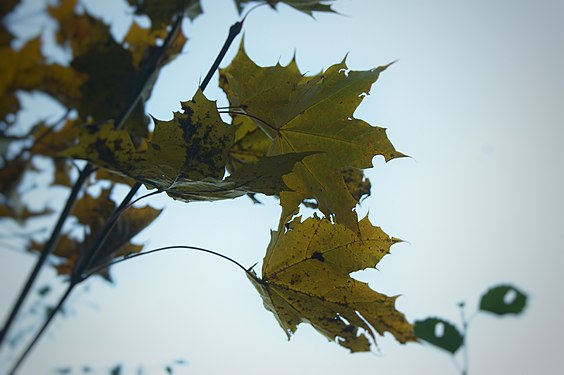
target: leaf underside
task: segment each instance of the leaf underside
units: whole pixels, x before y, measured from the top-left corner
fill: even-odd
[[[279,230],[296,213],[300,204],[314,197],[321,212],[327,217],[335,217],[336,221],[358,232],[358,219],[354,209],[358,203],[359,195],[350,191],[345,181],[345,174],[351,169],[364,169],[372,166],[372,158],[376,155],[381,155],[387,160],[404,156],[393,147],[386,135],[385,129],[372,126],[362,120],[354,118],[353,113],[386,66],[366,71],[350,71],[344,61],[330,67],[324,72],[311,77],[302,76],[294,60],[285,66],[260,67],[249,58],[242,46],[230,66],[220,71],[220,85],[227,94],[231,107],[237,108],[253,119],[254,123],[271,141],[265,155],[272,156],[294,152],[318,152],[298,163],[293,173],[284,178],[290,190],[280,193],[282,215]],[[233,121],[240,132],[235,149],[231,150],[230,156],[234,166],[256,158],[266,147],[266,141],[257,134],[248,120],[241,121],[242,115],[235,115]],[[251,142],[245,143],[245,135],[260,140],[260,146],[254,148]]]
[[[351,272],[374,267],[384,255],[388,254],[391,245],[399,241],[386,235],[380,228],[372,226],[367,217],[359,223],[360,236],[344,226],[314,216],[302,222],[297,218],[290,223],[285,233],[274,231],[263,263],[262,280],[250,278],[263,299],[265,307],[274,314],[280,325],[289,336],[296,331],[299,323],[307,322],[327,338],[355,352],[369,351],[371,341],[375,342],[376,333],[382,335],[388,331],[401,343],[415,340],[411,326],[402,314],[395,309],[395,297],[389,297],[374,291],[366,284],[350,277]]]

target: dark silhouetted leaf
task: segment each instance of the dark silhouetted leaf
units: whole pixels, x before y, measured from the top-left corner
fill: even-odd
[[[414,332],[416,337],[442,349],[454,354],[462,345],[464,341],[464,339],[462,335],[454,325],[442,319],[434,318],[428,318],[421,321],[416,321],[414,325]],[[437,335],[437,330],[439,325],[442,325],[442,335]]]
[[[512,285],[500,285],[490,289],[481,297],[480,306],[480,310],[493,313],[498,315],[515,314],[520,314],[525,308],[527,300],[527,295]]]

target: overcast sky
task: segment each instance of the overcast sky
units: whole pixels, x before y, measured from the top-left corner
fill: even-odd
[[[470,374],[558,374],[564,367],[560,337],[564,332],[562,295],[564,248],[560,237],[564,226],[563,130],[564,110],[564,2],[521,0],[430,0],[424,1],[338,0],[334,7],[341,15],[316,14],[316,20],[281,5],[278,13],[264,6],[250,14],[243,29],[248,55],[260,65],[285,64],[295,55],[301,71],[314,74],[339,61],[348,53],[347,63],[352,70],[369,69],[399,59],[375,85],[354,116],[386,128],[396,148],[412,157],[385,163],[377,157],[368,173],[373,183],[372,195],[358,210],[387,232],[408,242],[396,245],[375,270],[354,274],[379,292],[401,295],[396,305],[411,321],[437,315],[459,323],[458,301],[466,300],[471,315],[482,292],[499,283],[514,283],[529,294],[529,307],[519,319],[479,315],[471,322],[469,338]],[[140,364],[155,374],[174,358],[183,358],[189,363],[177,373],[212,374],[458,374],[448,355],[424,344],[399,345],[389,334],[378,340],[379,352],[352,355],[302,323],[289,343],[272,314],[263,308],[261,298],[239,268],[209,255],[178,251],[128,261],[112,270],[116,286],[92,280],[89,291],[75,293],[66,318],[59,318],[32,353],[21,373],[35,375],[56,367],[88,364],[102,371],[122,362],[132,371]],[[161,218],[139,237],[148,248],[178,244],[201,246],[217,250],[249,266],[261,260],[280,212],[276,199],[264,198],[264,205],[253,205],[247,197],[225,202],[181,204],[159,195],[150,203],[166,209]],[[189,39],[184,54],[162,72],[147,110],[158,119],[170,119],[181,101],[190,99],[224,41],[229,27],[238,17],[232,0],[201,0],[204,14],[183,28]],[[0,255],[1,285],[14,285],[28,273],[32,257],[11,252]],[[128,29],[122,18],[124,6],[111,9],[111,20],[123,20],[113,30],[119,37]],[[18,288],[2,287],[0,312],[6,312]],[[226,101],[214,78],[205,95],[225,105]],[[107,12],[111,0],[97,5]],[[238,39],[223,66],[237,50]]]

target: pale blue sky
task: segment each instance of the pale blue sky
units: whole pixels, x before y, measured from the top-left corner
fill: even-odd
[[[523,317],[499,319],[481,314],[472,321],[469,338],[470,374],[558,374],[564,368],[559,337],[564,333],[564,304],[561,298],[563,247],[560,237],[564,223],[563,177],[564,63],[564,2],[523,0],[421,1],[340,0],[334,7],[345,16],[318,14],[314,20],[282,5],[277,13],[263,6],[248,17],[244,30],[248,55],[261,65],[288,62],[295,53],[300,70],[314,74],[345,57],[351,69],[368,69],[398,59],[382,76],[354,115],[385,128],[398,149],[413,157],[385,163],[377,157],[369,173],[373,184],[372,196],[358,210],[390,234],[408,241],[394,246],[377,270],[354,275],[381,292],[401,295],[397,304],[410,321],[436,315],[458,322],[457,301],[466,300],[471,313],[481,293],[490,286],[504,282],[514,283],[529,293],[529,305]],[[239,268],[208,255],[179,251],[133,260],[113,269],[116,287],[94,280],[88,293],[78,293],[71,301],[72,315],[57,320],[33,352],[21,373],[34,374],[65,364],[88,364],[108,368],[119,361],[156,370],[172,358],[185,358],[189,363],[179,374],[344,374],[458,374],[448,355],[423,344],[398,345],[390,335],[379,339],[380,353],[352,355],[303,324],[289,343],[273,316],[263,308],[259,296]],[[249,266],[262,259],[269,237],[269,230],[277,225],[279,210],[276,200],[265,198],[261,207],[244,198],[226,202],[181,204],[159,196],[151,202],[166,207],[161,219],[140,236],[149,248],[183,243],[218,250]],[[190,99],[223,42],[229,26],[238,19],[232,0],[202,0],[205,14],[183,28],[190,39],[183,55],[162,72],[148,108],[153,117],[169,119],[180,101]],[[1,255],[1,285],[13,285],[31,266],[31,256]],[[214,78],[205,95],[223,104],[225,99]],[[18,288],[4,288],[0,313],[5,312]],[[120,8],[111,14],[119,19]],[[125,26],[114,29],[123,34]],[[236,51],[238,39],[229,56]]]

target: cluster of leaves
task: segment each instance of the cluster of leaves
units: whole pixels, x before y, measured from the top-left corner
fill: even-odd
[[[18,1],[3,3],[0,54],[0,68],[2,72],[0,79],[0,126],[1,153],[0,186],[0,216],[25,225],[28,219],[51,213],[49,208],[37,211],[29,208],[21,198],[25,176],[36,169],[35,164],[49,159],[53,165],[52,185],[71,187],[75,178],[70,161],[63,152],[76,143],[79,131],[83,124],[105,122],[121,123],[131,141],[137,144],[149,134],[149,119],[145,114],[144,103],[148,98],[159,69],[181,51],[187,39],[179,32],[165,54],[159,54],[159,41],[166,37],[168,24],[153,22],[152,28],[143,28],[134,21],[124,39],[118,43],[111,33],[109,25],[91,15],[74,0],[62,0],[58,5],[48,7],[48,13],[57,25],[56,40],[60,48],[68,52],[71,58],[66,64],[49,63],[41,50],[42,40],[39,35],[27,41],[18,50],[12,47],[14,39],[5,26]],[[97,199],[87,191],[79,201],[72,214],[85,232],[82,236],[76,234],[76,228],[63,235],[54,255],[63,260],[55,263],[58,271],[67,275],[76,260],[97,234],[115,207],[109,193],[115,183],[130,184],[134,182],[101,170],[88,181],[92,191],[99,190],[99,186],[108,186]],[[110,236],[94,265],[98,265],[110,258],[131,251],[141,251],[141,246],[130,245],[129,240],[158,216],[158,212],[148,207],[129,209]],[[42,121],[36,124],[27,125],[15,120],[20,107],[18,94],[23,91],[40,91],[58,100],[67,110],[64,118],[53,123]],[[28,246],[29,250],[41,251],[44,243],[36,237]]]
[[[452,323],[444,319],[432,317],[414,322],[414,334],[420,339],[436,347],[446,351],[453,355],[457,353],[461,348],[466,348],[465,338],[468,328],[469,323],[464,314],[464,309],[465,305],[462,301],[459,305],[462,313],[462,328],[458,328]],[[478,312],[490,313],[498,316],[513,315],[520,315],[524,310],[527,303],[527,295],[515,286],[502,284],[488,289],[481,297]],[[467,363],[465,363],[461,373],[467,374]]]
[[[294,60],[287,66],[259,67],[248,57],[242,45],[231,65],[221,71],[221,85],[228,97],[233,116],[231,125],[223,123],[216,106],[198,91],[191,101],[182,103],[183,113],[176,113],[170,122],[156,121],[152,138],[139,150],[130,142],[126,131],[114,131],[109,124],[86,128],[79,135],[79,143],[67,151],[68,156],[85,159],[185,201],[226,199],[249,193],[279,196],[282,209],[278,232],[274,232],[263,265],[262,279],[254,280],[267,308],[273,312],[286,332],[295,332],[298,322],[309,322],[326,336],[353,351],[369,351],[369,341],[362,331],[374,339],[374,333],[391,332],[401,343],[415,339],[410,325],[394,306],[395,299],[377,293],[348,275],[352,272],[375,266],[395,241],[365,219],[359,223],[354,209],[368,184],[360,169],[370,167],[374,156],[381,155],[388,160],[404,155],[394,149],[382,128],[374,127],[352,116],[355,110],[385,67],[364,71],[350,71],[344,61],[330,67],[323,73],[310,77],[301,75]],[[313,202],[325,218],[292,219],[304,201]]]
[[[33,39],[16,52],[4,44],[10,69],[0,87],[6,104],[2,104],[2,139],[11,139],[14,127],[8,115],[18,110],[17,91],[22,90],[39,90],[51,95],[78,115],[59,124],[38,124],[22,138],[32,144],[11,155],[17,145],[9,144],[2,156],[2,204],[13,213],[7,216],[23,221],[25,213],[17,199],[22,178],[37,156],[53,160],[55,182],[67,186],[73,181],[68,158],[86,160],[101,169],[90,185],[105,186],[97,196],[87,191],[71,213],[85,230],[81,238],[73,231],[65,232],[54,254],[64,260],[57,267],[60,273],[69,274],[96,240],[115,207],[110,195],[114,184],[136,182],[185,202],[230,199],[245,195],[263,194],[279,197],[282,210],[277,231],[273,231],[263,264],[261,277],[251,272],[250,279],[288,336],[303,322],[311,323],[323,335],[354,352],[369,350],[377,335],[388,331],[401,343],[415,340],[412,327],[395,307],[395,298],[378,293],[349,275],[353,272],[374,267],[398,240],[385,233],[366,218],[359,220],[355,208],[370,191],[370,184],[362,170],[371,167],[373,156],[381,155],[386,161],[404,156],[389,141],[384,128],[373,126],[353,116],[355,110],[388,65],[364,71],[351,71],[344,60],[313,76],[304,76],[294,60],[285,66],[258,67],[246,53],[243,44],[231,64],[220,72],[220,85],[228,97],[231,123],[224,122],[216,105],[199,90],[170,121],[154,120],[154,131],[149,131],[144,105],[160,67],[182,49],[185,39],[179,34],[164,55],[156,52],[169,24],[181,14],[194,18],[201,13],[198,1],[129,1],[136,13],[148,15],[152,20],[151,29],[145,29],[134,23],[122,42],[116,42],[105,23],[80,9],[75,0],[62,0],[58,6],[49,8],[49,13],[59,26],[56,37],[59,44],[73,54],[68,65],[47,64],[39,49],[40,39]],[[89,265],[93,271],[114,257],[142,250],[129,241],[159,215],[159,210],[144,207],[126,210],[117,225],[108,235],[110,239]],[[308,14],[317,11],[332,12],[331,6],[323,1],[287,0],[282,2]],[[303,220],[298,215],[302,205],[317,208],[322,215]],[[41,243],[30,242],[30,250],[41,250]],[[238,8],[252,1],[236,0]],[[273,7],[281,1],[265,1]],[[19,61],[34,61],[31,65]]]

